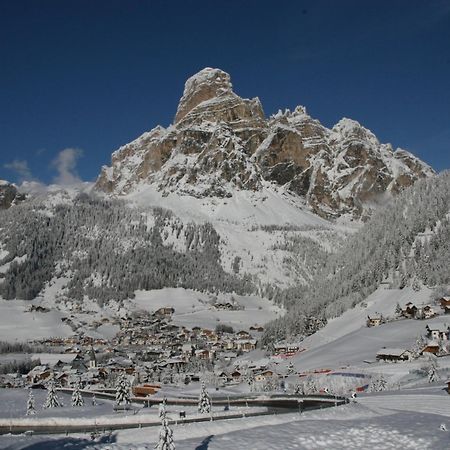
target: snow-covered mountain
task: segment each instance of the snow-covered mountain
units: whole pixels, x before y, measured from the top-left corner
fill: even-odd
[[[274,192],[279,188],[305,202],[314,213],[326,219],[346,215],[356,218],[366,218],[377,205],[419,179],[434,175],[432,168],[401,148],[394,151],[390,144],[381,144],[374,134],[355,121],[344,118],[331,129],[327,129],[317,120],[310,117],[301,105],[293,111],[286,110],[266,119],[259,99],[243,99],[233,92],[230,75],[218,69],[205,68],[187,80],[175,117],[174,124],[166,128],[158,126],[113,153],[111,167],[103,167],[96,183],[96,189],[117,196],[138,192],[146,185],[165,196],[174,193],[203,199],[220,198],[232,198],[239,191],[262,192],[269,184]]]
[[[187,81],[173,124],[166,129],[159,126],[113,153],[111,167],[104,167],[91,193],[88,186],[66,189],[53,186],[38,190],[29,185],[26,200],[18,204],[17,188],[6,182],[0,184],[0,198],[7,209],[0,214],[0,296],[4,299],[22,299],[65,311],[115,310],[143,307],[135,298],[155,299],[154,291],[166,288],[185,290],[180,298],[188,298],[196,291],[207,304],[209,296],[237,297],[244,304],[259,298],[264,306],[271,300],[288,309],[290,313],[267,328],[266,343],[290,334],[307,334],[363,299],[386,277],[396,286],[416,276],[421,260],[413,267],[403,267],[418,233],[442,223],[439,239],[447,229],[448,174],[434,176],[433,170],[409,153],[378,142],[376,136],[356,122],[345,118],[329,130],[299,107],[265,118],[259,99],[244,100],[233,92],[229,75],[217,69],[204,69]],[[391,207],[380,214],[373,211],[392,197]],[[430,272],[431,285],[446,277]],[[275,316],[267,309],[267,320]],[[411,206],[403,213],[405,203]]]
[[[12,204],[16,204],[25,199],[24,195],[19,193],[17,187],[13,184],[5,180],[0,180],[0,210],[9,208]]]

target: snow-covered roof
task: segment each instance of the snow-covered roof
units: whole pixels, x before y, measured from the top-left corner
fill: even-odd
[[[449,330],[449,326],[446,324],[442,324],[442,323],[440,324],[435,324],[431,325],[427,324],[427,328],[431,331],[436,331],[444,333],[447,333]]]
[[[385,348],[387,349],[382,349],[377,352],[377,355],[397,356],[401,356],[406,352],[409,350],[397,348]]]

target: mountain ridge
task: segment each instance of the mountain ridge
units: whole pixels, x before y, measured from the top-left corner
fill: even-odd
[[[103,166],[94,188],[118,197],[135,191],[141,185],[152,185],[166,196],[170,192],[202,198],[229,198],[238,190],[260,191],[265,181],[282,188],[303,199],[313,212],[325,218],[336,218],[344,215],[366,219],[385,197],[395,195],[418,179],[435,175],[433,169],[407,151],[400,149],[394,150],[390,144],[381,144],[373,133],[354,120],[343,118],[330,129],[308,115],[305,107],[299,106],[293,111],[285,110],[266,118],[259,98],[243,99],[233,91],[230,75],[219,69],[205,68],[187,80],[176,113],[174,123],[166,128],[158,126],[112,153],[111,167]]]

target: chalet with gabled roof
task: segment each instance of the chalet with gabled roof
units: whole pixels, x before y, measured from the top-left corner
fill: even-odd
[[[405,307],[402,311],[402,315],[407,318],[415,318],[418,309],[412,302],[408,302],[405,306]]]
[[[439,301],[439,303],[445,314],[450,314],[450,296],[443,296]]]
[[[440,350],[440,346],[438,342],[432,340],[425,345],[421,351],[420,354],[432,354],[436,355]]]
[[[380,314],[375,314],[371,316],[369,314],[367,317],[367,322],[366,320],[367,327],[374,327],[379,326],[382,324],[383,320],[383,316]]]
[[[411,354],[409,350],[396,348],[383,348],[377,352],[376,358],[378,361],[393,362],[407,361],[411,359]]]
[[[434,340],[445,340],[445,341],[449,340],[450,328],[447,324],[442,323],[440,324],[428,324],[426,325],[427,337],[428,337]]]

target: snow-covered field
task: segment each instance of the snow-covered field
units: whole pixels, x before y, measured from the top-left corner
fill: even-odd
[[[191,290],[180,288],[165,288],[160,290],[146,291],[136,291],[136,298],[130,302],[138,309],[142,309],[153,312],[162,307],[173,307],[175,311],[172,320],[174,324],[189,327],[200,326],[213,329],[219,324],[231,325],[237,331],[248,328],[253,325],[263,325],[267,322],[283,314],[283,310],[266,299],[255,296],[245,296],[233,295],[234,301],[244,309],[232,311],[214,309],[210,303],[211,296]],[[218,294],[217,301],[221,302],[230,301],[231,295]]]
[[[371,395],[377,405],[371,405],[368,397],[361,401],[337,408],[307,412],[301,415],[297,413],[188,424],[172,425],[177,450],[232,450],[244,448],[251,450],[314,449],[389,449],[448,450],[450,441],[450,431],[440,430],[442,424],[450,430],[450,417],[441,413],[439,404],[425,413],[420,408],[411,412],[411,401],[419,402],[405,393],[401,401],[395,398],[395,409],[389,409],[389,395]],[[41,450],[54,450],[64,448],[82,449],[87,448],[106,450],[124,450],[153,449],[158,438],[158,427],[144,427],[140,429],[122,430],[98,437],[95,441],[91,441],[89,435],[51,436],[0,436],[0,447],[12,450],[26,449]],[[448,399],[438,394],[431,394],[448,404]]]
[[[11,341],[17,340],[22,342],[28,339],[37,339],[57,336],[64,337],[69,336],[73,333],[70,327],[64,324],[60,318],[65,315],[58,311],[51,311],[46,313],[34,312],[27,312],[32,303],[18,300],[11,301],[7,301],[0,298],[0,340]]]

